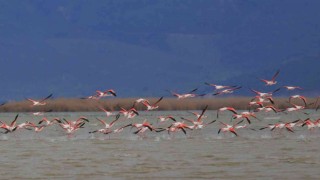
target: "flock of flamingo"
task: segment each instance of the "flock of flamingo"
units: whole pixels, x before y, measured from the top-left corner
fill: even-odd
[[[156,123],[152,124],[146,119],[139,123],[133,123],[132,119],[140,115],[135,107],[138,103],[144,105],[147,111],[152,111],[159,108],[159,104],[163,99],[163,97],[152,103],[146,99],[142,98],[135,100],[132,107],[128,109],[122,108],[117,112],[111,112],[101,107],[98,108],[105,113],[106,119],[113,118],[109,124],[105,119],[97,118],[94,120],[90,120],[86,117],[82,116],[75,120],[68,120],[65,118],[60,118],[56,117],[52,119],[45,118],[45,112],[37,112],[32,114],[35,116],[43,116],[41,120],[36,123],[28,121],[18,124],[17,122],[19,115],[18,113],[10,124],[0,120],[1,133],[5,134],[25,130],[33,131],[38,133],[53,125],[60,127],[67,135],[72,135],[79,130],[83,129],[89,121],[95,121],[102,125],[101,127],[89,132],[91,134],[97,133],[106,134],[113,134],[120,133],[127,128],[135,129],[133,133],[145,138],[147,133],[152,131],[157,133],[166,132],[170,134],[181,132],[187,135],[189,131],[202,129],[213,124],[219,124],[218,134],[223,133],[232,133],[232,136],[239,136],[237,129],[247,128],[256,131],[268,129],[273,132],[280,132],[285,130],[291,133],[295,132],[296,128],[301,128],[305,127],[311,131],[320,127],[320,118],[313,121],[310,117],[305,119],[293,119],[288,122],[280,122],[273,124],[268,124],[264,127],[260,127],[255,129],[250,126],[253,120],[257,120],[261,121],[256,115],[261,112],[270,113],[281,113],[288,114],[294,112],[299,112],[308,115],[308,113],[302,111],[312,104],[318,111],[319,105],[317,108],[318,100],[310,104],[305,96],[299,95],[293,95],[289,97],[288,102],[291,106],[285,109],[279,109],[274,106],[273,94],[283,88],[289,91],[304,90],[298,86],[283,86],[271,92],[261,92],[251,89],[254,96],[248,104],[251,110],[246,111],[239,111],[232,107],[222,107],[217,110],[216,118],[210,120],[206,114],[208,107],[207,105],[200,113],[191,112],[195,118],[188,118],[182,117],[178,118],[171,115],[158,116]],[[228,86],[206,83],[205,84],[214,88],[213,95],[218,96],[225,94],[229,94],[241,88],[241,86]],[[105,97],[112,96],[118,96],[114,90],[110,89],[105,91],[96,91],[96,94],[81,99],[91,99],[98,100]],[[191,98],[202,96],[205,94],[196,94],[197,88],[187,93],[181,94],[167,90],[178,99]],[[31,104],[31,106],[46,106],[46,100],[52,97],[52,93],[50,95],[40,100],[26,98]],[[273,86],[277,84],[276,79],[280,71],[278,70],[274,75],[271,80],[259,79],[267,86]],[[222,112],[227,116],[226,112],[230,113],[231,125],[220,120]]]

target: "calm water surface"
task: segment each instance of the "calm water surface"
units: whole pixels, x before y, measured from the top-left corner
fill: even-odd
[[[280,133],[272,133],[268,130],[260,131],[255,131],[248,129],[242,129],[238,131],[239,137],[229,134],[217,134],[220,124],[216,122],[202,130],[188,131],[187,137],[181,132],[169,136],[166,132],[156,133],[147,133],[146,137],[142,138],[132,133],[129,128],[125,130],[120,134],[107,135],[99,134],[89,134],[88,132],[103,127],[94,117],[100,117],[105,119],[102,113],[51,113],[46,115],[50,119],[54,117],[63,117],[74,120],[81,116],[87,116],[90,120],[83,129],[76,132],[73,137],[69,137],[56,125],[51,126],[38,133],[26,130],[21,130],[13,133],[0,135],[0,158],[1,164],[0,179],[129,179],[319,179],[320,174],[319,167],[320,163],[319,142],[320,132],[309,132],[305,128],[297,128],[295,134],[284,131]],[[251,128],[257,129],[271,123],[281,121],[285,122],[299,118],[305,118],[304,114],[282,115],[272,115],[259,114],[261,121],[252,120]],[[120,120],[122,125],[133,122],[140,122],[146,119],[156,125],[156,116],[173,114],[178,120],[180,116],[192,118],[190,113],[180,111],[174,112],[163,111],[143,113],[133,120]],[[20,113],[18,123],[28,121],[37,122],[42,118]],[[17,114],[11,113],[4,113],[0,115],[0,119],[6,122],[11,122]],[[230,114],[227,113],[218,120],[230,123]],[[216,119],[215,111],[207,111],[208,120]],[[320,117],[320,115],[312,114],[313,118]],[[169,122],[160,126],[169,126]]]

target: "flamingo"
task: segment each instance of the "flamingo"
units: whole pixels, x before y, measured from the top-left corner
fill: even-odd
[[[96,91],[96,96],[99,98],[110,96],[115,96],[116,97],[117,96],[116,92],[112,89],[108,89],[110,90],[103,91],[103,92],[99,90]]]
[[[52,109],[51,109],[47,111],[45,111],[39,112],[41,111],[37,112],[32,112],[31,114],[35,116],[42,116],[47,112],[52,112]]]
[[[242,87],[241,86],[237,87],[226,89],[223,90],[213,94],[214,95],[215,95],[230,94],[234,92],[234,90],[240,89]]]
[[[134,123],[126,125],[125,127],[131,126],[132,128],[134,127],[138,130],[133,133],[135,134],[144,135],[145,132],[147,132],[145,131],[149,129],[150,131],[161,132],[157,130],[159,129],[158,128],[154,128],[146,119],[141,123]]]
[[[160,123],[168,121],[170,118],[171,120],[176,122],[176,120],[173,116],[169,115],[167,116],[158,116],[160,117],[156,118],[160,120]]]
[[[141,103],[147,107],[147,111],[154,110],[159,108],[160,107],[156,105],[164,98],[162,97],[160,98],[156,101],[156,102],[151,105],[149,102],[150,101],[144,100],[146,101],[141,101],[143,102]]]
[[[312,121],[311,121],[309,117],[308,119],[304,120],[304,124],[303,122],[302,127],[307,126],[307,129],[310,130],[314,129],[316,126],[316,124]]]
[[[107,110],[102,107],[98,107],[99,109],[103,111],[106,115],[106,117],[108,117],[116,114],[112,112]]]
[[[143,133],[147,132],[145,131],[149,129],[150,130],[148,127],[143,127],[139,128],[136,132],[135,130],[134,134],[137,134],[141,136],[142,135],[146,135]],[[152,130],[151,129],[151,131],[152,131]]]
[[[105,121],[98,118],[96,118],[97,120],[101,122],[104,126],[104,128],[108,129],[112,127],[117,120],[119,119],[120,115],[119,113],[116,117],[117,118],[110,123],[109,124],[105,122]]]
[[[276,113],[283,111],[276,108],[275,107],[270,105],[271,106],[263,106],[259,108],[257,108],[253,111],[256,112],[261,112],[259,111],[269,112],[274,111]]]
[[[286,130],[293,133],[295,131],[292,128],[297,125],[300,120],[296,120],[291,122],[285,123],[280,123],[270,124],[267,126],[259,129],[262,130],[268,128],[272,131],[275,131],[273,130],[278,129],[283,130],[281,129],[286,128]]]
[[[290,103],[293,107],[286,108],[286,111],[289,112],[297,111],[305,109],[305,106],[302,106],[296,105],[292,103]]]
[[[176,132],[180,130],[182,130],[183,133],[186,134],[186,130],[184,129],[188,129],[193,130],[193,126],[189,126],[182,121],[183,122],[176,122],[172,123],[168,128],[164,129],[167,130],[170,135],[170,132]]]
[[[198,96],[198,95],[194,93],[194,92],[198,90],[198,88],[194,89],[188,93],[183,94],[179,94],[171,91],[169,91],[171,94],[179,99],[192,98]],[[200,96],[202,96],[201,94]]]
[[[33,127],[35,132],[37,132],[37,133],[42,131],[46,126],[47,125],[38,126],[37,127],[34,123],[30,122],[30,126]]]
[[[31,126],[29,121],[27,121],[25,122],[17,125],[15,132],[16,131],[20,129],[23,129],[32,130],[28,128]]]
[[[59,124],[62,129],[66,131],[65,132],[69,135],[72,134],[78,130],[78,129],[83,128],[83,127],[85,123],[86,122],[80,121],[76,121],[76,123],[75,123],[68,121],[64,120],[66,121],[63,123],[61,123]]]
[[[80,98],[81,99],[94,100],[99,100],[100,98],[100,97],[96,95],[91,95],[93,96],[89,96]]]
[[[83,121],[89,122],[89,120],[85,117],[84,116],[80,116],[77,120],[73,121],[68,121],[71,125],[75,125],[85,122]]]
[[[45,103],[44,101],[50,98],[50,96],[51,98],[53,94],[50,94],[50,95],[38,101],[33,99],[27,98],[26,99],[34,104],[31,105],[34,106],[41,106],[46,105],[46,101]]]
[[[200,114],[196,112],[188,112],[196,116],[196,118],[199,118],[201,116],[201,112]],[[206,115],[202,115],[202,119],[204,119],[208,117]]]
[[[279,88],[271,92],[267,92],[267,93],[257,91],[253,89],[250,89],[250,90],[259,96],[263,98],[272,97],[273,94],[281,89],[282,88]]]
[[[181,119],[186,120],[192,123],[193,125],[193,127],[188,126],[192,129],[199,129],[203,128],[203,127],[213,123],[217,120],[214,120],[206,124],[203,124],[202,118],[204,114],[208,107],[208,104],[202,111],[200,115],[198,116],[197,120],[193,120],[187,119],[183,117],[181,117]]]
[[[255,96],[252,100],[251,98],[250,104],[251,102],[264,103],[268,103],[271,102],[269,103],[274,104],[274,101],[272,97],[271,96],[263,97],[259,96]],[[254,101],[255,100],[257,101]]]
[[[249,118],[252,117],[253,117],[259,120],[253,112],[249,112],[245,111],[246,112],[243,112],[239,114],[233,114],[232,118],[235,119],[245,118],[250,125],[251,123],[251,122]]]
[[[314,121],[315,126],[319,128],[320,126],[320,119],[318,119]]]
[[[246,124],[242,125],[238,125],[234,126],[234,129],[243,129],[248,127],[248,125]]]
[[[133,107],[128,110],[125,109],[121,107],[120,106],[121,110],[120,109],[119,114],[123,114],[127,119],[131,119],[135,117],[137,115],[139,115],[138,111]]]
[[[156,130],[155,129],[152,125],[153,124],[150,124],[146,119],[141,123],[133,123],[132,122],[131,127],[135,127],[135,128],[139,129],[143,127],[147,127],[148,128],[152,131],[152,130]]]
[[[215,90],[219,90],[228,88],[228,89],[236,87],[237,86],[226,86],[222,85],[212,84],[205,82],[206,85],[211,86],[215,88]]]
[[[0,128],[5,129],[3,130],[7,130],[3,133],[6,134],[7,134],[7,133],[15,131],[17,129],[16,122],[18,118],[19,114],[18,113],[15,117],[15,119],[9,124],[11,125],[9,125],[5,123],[0,120],[0,123],[2,123],[0,126]]]
[[[46,122],[46,126],[50,126],[54,124],[56,123],[54,122],[61,123],[61,120],[59,118],[55,118],[52,120],[51,121],[49,120],[45,117],[43,118],[41,118],[43,119],[39,121],[38,124],[43,124],[41,123]]]
[[[307,105],[307,101],[306,97],[299,95],[292,95],[294,96],[290,96],[289,99],[289,103],[291,103],[292,99],[293,99],[297,98],[302,100],[304,103],[306,107]]]
[[[235,124],[234,129],[243,129],[248,128],[248,125],[246,124],[242,125],[236,125]],[[255,131],[256,131],[256,129],[250,128],[248,129]]]
[[[303,123],[302,124],[300,119],[299,119],[291,122],[286,123],[285,126],[286,129],[291,132],[294,132],[292,128],[294,128],[296,126],[300,125],[300,127]]]
[[[275,129],[280,129],[280,130],[284,128],[286,128],[286,130],[293,133],[294,132],[291,128],[287,123],[276,123],[275,126],[270,130],[273,131]]]
[[[249,104],[250,108],[252,106],[257,105],[261,107],[263,107],[263,102],[256,101],[253,101],[249,102]]]
[[[286,127],[284,126],[287,124],[283,123],[278,123],[274,124],[270,124],[267,126],[259,129],[262,130],[268,128],[271,130],[269,131],[274,131],[276,129],[280,129],[280,130]],[[289,131],[291,130],[286,129]]]
[[[144,101],[148,101],[147,100],[143,98],[138,98],[140,99],[135,100],[135,103],[140,103]]]
[[[217,112],[217,118],[219,118],[219,113],[222,111],[227,111],[225,110],[232,112],[233,114],[237,114],[236,110],[232,107],[221,107],[223,108],[219,108]]]
[[[276,82],[275,80],[278,75],[280,71],[279,69],[274,75],[271,80],[259,79],[262,81],[268,86],[274,85],[277,84],[277,80]]]
[[[43,116],[44,114],[44,112],[34,112],[30,114],[33,114],[31,115],[38,116]]]
[[[64,122],[59,123],[60,127],[67,131],[67,133],[72,133],[73,131],[73,129],[77,128],[75,127],[79,128],[82,128],[85,123],[85,121],[88,122],[90,121],[86,118],[87,117],[82,116],[77,119],[78,120],[72,121],[68,120],[64,119],[63,118]]]
[[[97,130],[89,132],[90,133],[96,133],[97,132],[105,134],[118,133],[122,132],[125,127],[131,126],[131,124],[124,126],[113,130],[104,128]]]
[[[77,124],[69,128],[65,129],[66,133],[68,134],[72,134],[81,128],[83,128],[83,125],[86,123],[82,122],[84,123]]]
[[[269,125],[261,128],[258,130],[263,130],[269,128],[270,130],[274,128],[275,126],[275,124],[269,124]]]
[[[218,134],[221,132],[225,132],[223,133],[228,132],[232,133],[236,136],[238,136],[238,135],[235,130],[235,126],[241,123],[242,122],[244,121],[242,120],[243,121],[239,121],[239,122],[233,125],[231,125],[224,123],[220,121],[219,122],[224,126],[222,127],[218,130]]]
[[[298,86],[282,86],[288,90],[294,90],[298,89],[302,90],[304,89]]]

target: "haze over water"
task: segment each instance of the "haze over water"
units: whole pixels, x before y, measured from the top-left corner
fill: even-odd
[[[146,179],[234,179],[296,179],[317,179],[320,174],[318,167],[320,163],[320,156],[318,152],[320,145],[318,141],[320,134],[317,129],[312,134],[304,127],[295,128],[295,133],[291,133],[284,130],[282,133],[271,133],[269,129],[255,131],[248,129],[237,130],[238,138],[231,134],[217,134],[220,124],[216,122],[201,130],[187,131],[187,137],[181,132],[169,136],[167,132],[153,133],[148,132],[144,139],[132,133],[129,128],[118,134],[107,135],[101,134],[89,134],[88,132],[103,127],[94,117],[106,119],[102,113],[49,113],[47,118],[62,117],[73,120],[85,115],[91,121],[83,128],[76,132],[73,137],[69,137],[56,125],[49,127],[38,133],[26,130],[0,135],[1,169],[0,176],[4,179],[25,179],[29,178],[38,179],[133,179],[141,178]],[[194,118],[190,113],[183,111],[170,112],[163,111],[161,112],[146,112],[132,120],[121,120],[119,126],[133,122],[141,122],[146,118],[156,126],[168,127],[169,121],[162,125],[157,125],[156,116],[170,114],[179,119],[179,117]],[[276,113],[265,116],[258,116],[262,121],[252,120],[250,127],[257,129],[271,123],[282,121],[287,122],[300,115],[303,119],[303,114],[288,115]],[[41,118],[20,113],[17,123],[27,121],[38,122]],[[10,123],[16,114],[10,113],[0,114],[0,119]],[[226,113],[219,117],[219,121],[230,123],[230,114]],[[203,121],[216,119],[216,111],[207,111],[208,118]],[[313,111],[312,112],[311,118],[320,116]],[[114,118],[107,119],[108,123]]]

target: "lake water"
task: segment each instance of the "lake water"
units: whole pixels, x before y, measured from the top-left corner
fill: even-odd
[[[1,168],[0,175],[1,179],[319,179],[320,174],[319,167],[320,163],[319,142],[320,133],[317,128],[314,132],[310,132],[304,127],[296,128],[295,134],[285,131],[271,133],[268,129],[255,131],[248,129],[238,129],[238,138],[231,134],[217,134],[220,124],[216,122],[201,130],[187,131],[187,137],[181,132],[171,135],[165,132],[158,133],[152,132],[147,132],[146,137],[142,138],[132,133],[135,130],[125,129],[122,133],[109,135],[99,134],[89,134],[88,132],[103,127],[95,118],[99,117],[105,119],[103,113],[50,113],[45,116],[50,119],[57,117],[75,120],[81,116],[85,116],[91,121],[84,126],[86,127],[76,132],[72,137],[68,137],[60,127],[56,125],[48,127],[39,133],[26,130],[22,130],[11,133],[0,135],[0,154]],[[288,115],[282,114],[263,114],[258,114],[260,121],[252,119],[251,128],[258,129],[270,123],[281,121],[285,122],[299,118],[307,118],[303,113],[296,113]],[[133,122],[142,122],[145,118],[157,126],[156,117],[160,115],[174,115],[178,120],[180,116],[188,118],[193,118],[191,113],[180,111],[175,112],[163,111],[142,113],[133,120],[120,120],[119,126]],[[42,118],[20,113],[17,123],[28,121],[37,122]],[[0,119],[6,122],[10,122],[15,118],[16,113],[1,113]],[[219,117],[219,121],[230,123],[231,114],[223,111],[223,115]],[[206,111],[207,121],[216,119],[216,111]],[[310,111],[313,119],[320,117],[320,115]],[[171,123],[167,122],[161,126],[166,127]],[[109,122],[114,118],[109,118]]]

